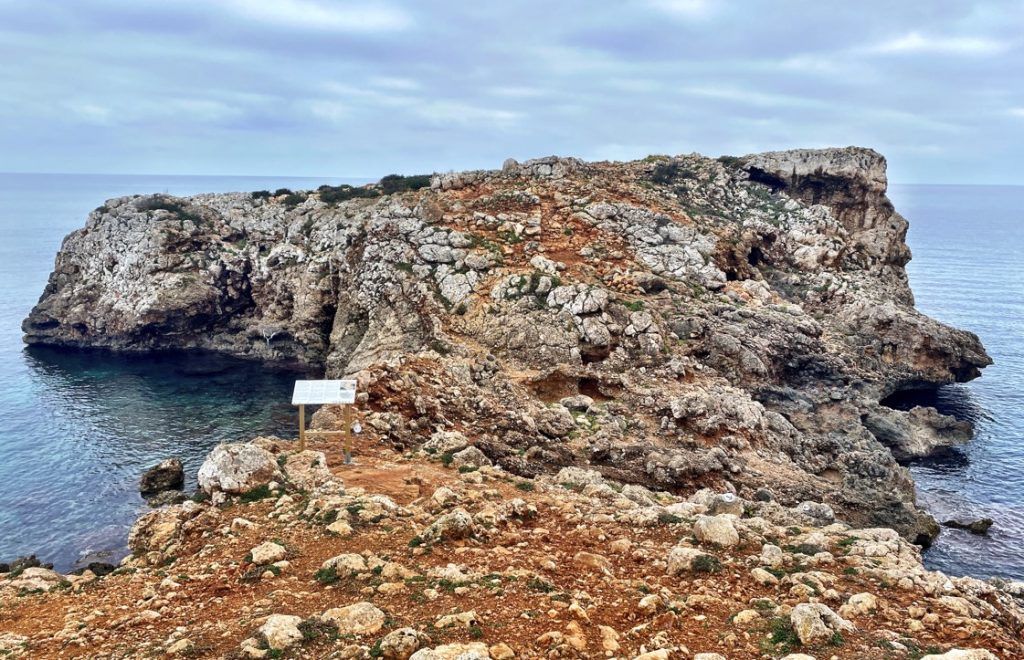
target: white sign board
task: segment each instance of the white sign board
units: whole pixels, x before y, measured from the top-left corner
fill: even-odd
[[[356,380],[300,380],[295,382],[295,387],[293,393],[292,405],[329,404],[355,404]]]

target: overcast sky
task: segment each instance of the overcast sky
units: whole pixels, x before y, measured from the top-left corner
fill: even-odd
[[[0,0],[0,171],[360,176],[500,166],[502,160],[554,154],[621,160],[657,153],[740,154],[772,149],[856,144],[876,148],[888,157],[893,182],[1024,183],[1024,3],[951,1],[619,0],[610,2],[558,0],[498,2],[287,0]]]

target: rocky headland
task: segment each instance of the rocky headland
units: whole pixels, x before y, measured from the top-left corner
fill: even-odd
[[[975,335],[943,325],[915,310],[907,279],[906,223],[886,197],[885,159],[867,148],[777,151],[741,157],[659,156],[628,163],[586,163],[569,157],[506,162],[501,170],[387,178],[371,186],[175,197],[156,195],[111,199],[65,240],[45,292],[23,327],[28,343],[127,351],[206,350],[359,378],[363,456],[377,456],[375,481],[331,474],[329,454],[297,455],[276,439],[211,457],[204,488],[211,501],[168,506],[139,519],[122,572],[95,582],[40,575],[30,590],[71,587],[5,614],[28,649],[82,648],[126,658],[122,628],[149,652],[352,657],[544,657],[690,657],[706,650],[737,657],[777,657],[803,649],[843,657],[916,657],[957,646],[1021,654],[1021,586],[925,572],[918,547],[938,535],[937,522],[915,505],[912,479],[900,463],[970,439],[971,427],[925,406],[902,410],[886,404],[910,391],[970,380],[991,361]],[[272,457],[248,491],[225,491],[218,464],[259,448]],[[54,599],[84,599],[55,632],[30,634],[27,616],[40,616]],[[92,592],[124,595],[119,615],[90,600]],[[346,558],[328,585],[321,582],[332,551]],[[325,407],[315,423],[337,429],[341,418]]]

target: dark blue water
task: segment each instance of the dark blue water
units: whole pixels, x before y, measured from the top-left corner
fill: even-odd
[[[182,194],[288,188],[304,189],[339,180],[293,178],[40,175],[0,175],[0,561],[31,552],[65,570],[84,557],[117,559],[123,552],[127,528],[144,504],[136,489],[140,472],[164,458],[177,455],[185,462],[190,488],[202,458],[217,442],[267,433],[293,433],[294,413],[288,404],[295,375],[269,370],[261,366],[206,356],[168,355],[127,358],[101,353],[72,353],[24,348],[19,325],[41,293],[63,236],[84,224],[87,213],[109,197],[152,192]]]
[[[944,387],[934,402],[939,409],[972,421],[976,427],[976,438],[947,458],[922,462],[912,466],[920,500],[941,520],[959,516],[992,518],[996,523],[985,538],[948,528],[925,556],[930,567],[952,574],[999,575],[1024,579],[1024,186],[929,186],[895,186],[889,193],[899,211],[911,222],[908,240],[914,254],[908,269],[918,308],[937,319],[978,333],[995,362],[979,379],[965,385]]]

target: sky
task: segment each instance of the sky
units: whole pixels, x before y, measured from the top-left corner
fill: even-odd
[[[783,148],[863,145],[884,153],[893,182],[1024,184],[1024,2],[947,1],[563,0],[500,2],[365,0],[0,0],[0,171],[49,172],[378,177],[382,175],[499,167],[504,159],[570,154],[589,160],[629,160],[652,154],[736,155]]]

